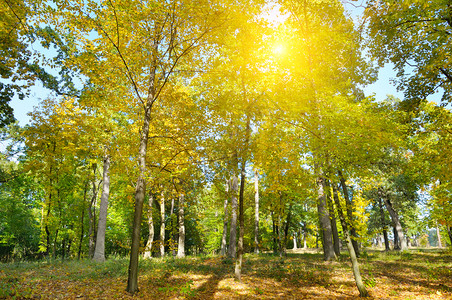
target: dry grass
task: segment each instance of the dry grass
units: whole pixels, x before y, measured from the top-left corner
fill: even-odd
[[[290,251],[284,260],[267,254],[245,256],[242,282],[235,281],[233,277],[233,261],[219,257],[188,257],[184,259],[156,259],[141,261],[139,282],[140,292],[132,297],[124,291],[126,286],[128,260],[124,259],[111,259],[102,265],[88,261],[45,262],[6,264],[0,265],[0,298],[39,299],[227,299],[356,299],[358,295],[346,253],[337,262],[327,263],[322,261],[322,255],[314,250],[309,251]],[[371,299],[452,299],[452,252],[432,250],[428,251],[411,250],[405,253],[369,251],[360,258],[362,273],[371,295]]]

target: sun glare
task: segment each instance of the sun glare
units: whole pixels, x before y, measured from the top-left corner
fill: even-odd
[[[284,45],[280,44],[277,44],[273,46],[273,53],[276,55],[280,56],[284,54],[286,49],[285,49]]]

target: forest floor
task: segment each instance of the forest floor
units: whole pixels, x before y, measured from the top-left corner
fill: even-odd
[[[348,256],[344,253],[338,261],[329,263],[322,261],[322,254],[314,251],[297,251],[289,250],[287,257],[282,260],[278,257],[267,254],[254,255],[250,254],[245,256],[243,269],[242,282],[236,282],[233,277],[234,264],[232,260],[219,257],[195,257],[140,260],[139,285],[140,291],[132,297],[125,291],[127,280],[128,258],[109,259],[104,263],[97,263],[87,260],[74,260],[6,263],[0,264],[0,299],[184,299],[358,299],[358,292],[355,285]],[[370,250],[363,253],[360,259],[361,273],[371,295],[370,299],[452,299],[452,250],[412,250],[403,253],[374,251]]]

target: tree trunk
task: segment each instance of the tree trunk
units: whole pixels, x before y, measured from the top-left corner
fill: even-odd
[[[288,214],[286,220],[284,232],[284,237],[282,246],[283,246],[284,255],[286,253],[286,249],[288,240],[288,236],[290,225],[292,213],[293,204],[292,202],[289,206],[289,209]]]
[[[401,224],[399,220],[397,212],[393,209],[392,205],[386,194],[382,189],[381,186],[378,190],[380,196],[383,200],[386,207],[390,215],[400,241],[400,247],[401,251],[404,251],[408,249]]]
[[[275,221],[275,216],[273,211],[271,211],[272,227],[273,245],[273,254],[277,255],[277,241],[278,231],[278,227]]]
[[[68,234],[67,238],[68,242],[67,248],[68,246],[67,251],[67,256],[70,257],[70,253],[72,244],[72,238],[71,240]]]
[[[334,251],[336,255],[336,256],[340,256],[340,243],[335,214],[334,206],[331,197],[330,186],[331,185],[327,184],[328,191],[327,194],[327,198],[328,210],[330,217],[332,231],[333,241]]]
[[[229,240],[228,257],[233,258],[237,257],[236,256],[236,252],[237,234],[237,200],[238,182],[238,178],[235,176],[231,179],[232,183],[231,192],[231,216],[230,235]]]
[[[384,230],[383,233],[384,242],[385,246],[385,251],[389,251],[390,249],[389,240],[387,230]]]
[[[282,213],[281,208],[278,214],[278,228],[277,226],[278,234],[278,238],[277,236],[278,242],[278,246],[279,256],[282,260],[283,256],[283,244],[282,246],[283,240],[283,236],[284,228],[282,225],[281,215]]]
[[[317,203],[319,219],[320,221],[322,241],[324,256],[324,260],[327,261],[335,260],[336,258],[333,242],[332,235],[332,230],[330,218],[328,211],[327,204],[327,199],[325,189],[325,179],[320,175],[317,180],[318,198],[318,203]],[[318,173],[322,175],[322,172]]]
[[[303,249],[307,249],[307,227],[306,223],[303,223]]]
[[[259,189],[258,176],[258,172],[256,169],[254,173],[255,194],[255,217],[254,236],[254,242],[255,244],[254,253],[259,253]]]
[[[333,237],[333,241],[334,251],[336,255],[336,256],[340,256],[340,241],[337,226],[335,216],[331,217],[331,222]]]
[[[57,242],[59,230],[57,229],[55,233],[54,241],[52,249],[52,258],[55,259],[56,259],[56,252]]]
[[[162,257],[162,259],[165,255],[165,201],[163,192],[163,190],[161,194],[160,213],[161,224],[160,229],[160,257]]]
[[[350,255],[350,259],[352,264],[352,269],[354,276],[356,285],[359,291],[360,297],[368,297],[369,295],[363,282],[360,273],[359,265],[355,251],[352,243],[347,225],[341,205],[339,199],[337,189],[335,185],[333,185],[333,195],[342,227],[344,236],[347,242],[347,247]]]
[[[237,257],[235,267],[235,276],[236,280],[241,281],[241,277],[243,261],[244,247],[244,233],[245,229],[244,224],[244,192],[246,176],[246,172],[247,154],[251,130],[250,125],[250,119],[247,115],[247,120],[246,127],[244,149],[242,153],[241,172],[241,178],[239,198],[239,235]]]
[[[395,226],[393,226],[394,243],[394,250],[398,250],[402,249],[400,247],[400,243],[399,236],[397,230]]]
[[[154,195],[151,193],[149,193],[149,200],[148,217],[148,221],[149,235],[147,243],[145,248],[144,257],[146,259],[148,259],[152,257],[152,246],[154,239],[155,232],[153,218],[153,211]]]
[[[449,239],[450,239],[451,246],[452,248],[452,228],[451,226],[447,226]]]
[[[228,215],[228,207],[229,187],[229,180],[227,180],[226,185],[226,196],[224,202],[224,209],[223,226],[223,230],[222,237],[220,254],[221,256],[225,256],[226,255],[227,241],[227,235]]]
[[[178,246],[177,257],[184,257],[185,255],[185,226],[184,219],[185,217],[184,214],[185,196],[186,195],[183,194],[179,195],[179,213],[178,211],[179,217],[178,223],[179,229]]]
[[[145,180],[148,175],[146,171],[146,156],[149,133],[149,129],[151,118],[151,113],[152,103],[156,100],[152,97],[155,95],[152,87],[151,92],[149,97],[146,102],[140,140],[138,159],[140,172],[137,181],[135,192],[135,204],[134,217],[132,231],[132,243],[130,253],[130,257],[128,273],[128,281],[126,291],[132,294],[138,293],[138,265],[140,242],[141,221],[146,190],[146,182]],[[152,83],[155,81],[151,78],[150,82]]]
[[[245,171],[245,166],[246,162],[242,160],[241,177],[240,189],[239,200],[239,236],[238,243],[237,256],[235,266],[235,279],[241,282],[241,276],[243,260],[243,255],[244,249],[243,250],[244,227],[244,188],[246,176]]]
[[[89,234],[88,232],[89,240],[89,257],[93,259],[95,248],[95,244],[97,235],[96,228],[96,209],[95,209],[97,197],[101,181],[96,187],[96,178],[97,164],[93,164],[93,170],[92,191],[92,195],[89,207],[88,206],[89,226]]]
[[[99,212],[99,217],[95,249],[93,259],[94,261],[101,262],[105,261],[105,244],[106,226],[108,206],[110,185],[110,178],[109,174],[110,162],[110,156],[106,148],[106,152],[104,156],[103,167],[103,184]]]
[[[352,211],[353,206],[352,201],[349,194],[345,179],[343,176],[342,172],[338,169],[338,173],[340,180],[340,184],[342,188],[346,205],[346,210],[348,219],[350,223],[348,225],[350,229],[352,245],[353,245],[356,255],[358,258],[360,256],[359,247],[357,240],[358,236],[355,227],[353,223],[354,218],[353,215],[353,209]]]
[[[80,240],[77,255],[77,260],[80,260],[82,249],[84,233],[84,222],[85,210],[85,206],[87,198],[87,194],[89,181],[88,179],[85,184],[84,194],[82,210],[81,223],[81,227]]]
[[[174,218],[175,218],[174,212],[175,202],[175,197],[172,197],[171,200],[170,220],[170,246],[172,253],[172,257],[176,256],[177,252],[175,246],[176,239],[175,222]]]
[[[62,241],[62,260],[64,260],[66,256],[66,242],[67,238],[65,235]]]
[[[436,221],[436,229],[437,239],[438,243],[437,241],[437,246],[438,248],[442,248],[442,244],[441,239],[440,231],[438,223]]]
[[[380,220],[382,228],[384,241],[385,247],[385,251],[389,251],[390,250],[387,229],[383,207],[382,201],[380,196],[378,196],[379,205],[380,213]]]

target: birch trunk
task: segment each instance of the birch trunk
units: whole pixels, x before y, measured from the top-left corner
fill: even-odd
[[[442,248],[442,245],[440,232],[438,223],[436,221],[436,226],[437,242],[438,240],[437,246],[440,248]]]
[[[110,178],[109,174],[110,164],[110,155],[107,153],[108,149],[106,149],[103,161],[103,182],[101,198],[100,200],[99,217],[95,249],[93,259],[94,261],[101,262],[105,261],[105,245],[106,225],[108,209],[108,205],[110,188]]]
[[[174,214],[175,201],[175,197],[172,197],[171,200],[171,207],[169,221],[170,219],[170,250],[172,251],[172,255],[173,257],[177,255],[177,251],[175,247],[176,237]]]
[[[303,225],[303,249],[307,249],[307,226],[305,222]]]
[[[178,213],[179,217],[178,224],[179,228],[178,247],[177,257],[184,257],[185,255],[185,227],[184,218],[185,220],[184,211],[185,199],[185,195],[181,194],[179,197],[179,209]]]
[[[160,229],[160,257],[162,257],[162,259],[165,255],[165,200],[163,192],[161,194],[160,213],[161,224]]]
[[[144,259],[148,259],[152,257],[152,246],[154,239],[155,231],[154,227],[153,214],[153,209],[154,197],[152,193],[150,193],[149,196],[148,220],[149,237],[145,248]]]

